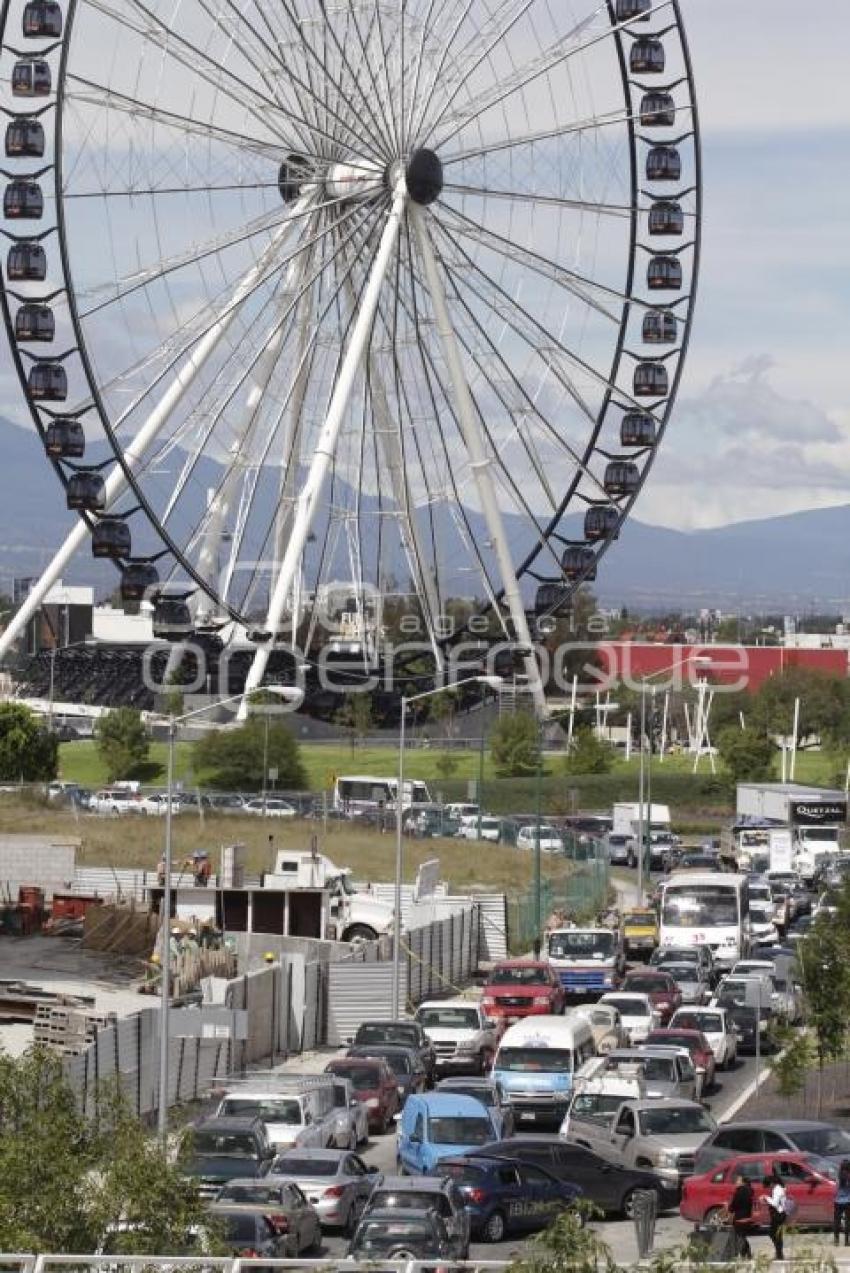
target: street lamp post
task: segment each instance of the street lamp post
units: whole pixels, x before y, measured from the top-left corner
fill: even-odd
[[[214,709],[245,698],[244,692],[220,699],[189,712],[169,719],[167,766],[167,785],[163,865],[164,869],[164,882],[161,915],[161,979],[159,1024],[160,1034],[158,1117],[158,1134],[164,1146],[167,1139],[168,1083],[169,1079],[169,1018],[171,977],[170,972],[170,940],[172,897],[171,883],[173,851],[172,822],[173,813],[175,744],[177,726],[191,719],[205,714]],[[267,685],[262,690],[295,705],[303,700],[303,692],[295,687]]]
[[[399,750],[396,801],[396,849],[393,916],[392,985],[391,1011],[393,1020],[398,1017],[400,1008],[401,917],[402,911],[401,899],[403,858],[403,811],[405,741],[407,708],[412,703],[436,696],[447,691],[453,691],[468,684],[482,684],[498,691],[503,686],[503,678],[490,675],[476,675],[410,696],[401,696],[400,708]]]
[[[683,668],[690,663],[700,666],[710,665],[711,659],[701,655],[691,654],[687,658],[679,660],[642,678],[641,683],[640,708],[638,818],[638,857],[637,906],[643,905],[644,889],[644,859],[651,847],[651,763],[652,755],[651,738],[645,757],[646,721],[646,693],[649,682],[674,670]],[[654,686],[649,685],[650,692],[654,695]],[[648,799],[649,804],[645,815],[645,803]]]
[[[49,689],[48,694],[48,732],[52,733],[53,729],[54,707],[55,668],[55,660],[60,650],[84,647],[93,647],[96,643],[94,637],[87,637],[78,641],[64,644],[60,646],[54,645],[50,650]]]

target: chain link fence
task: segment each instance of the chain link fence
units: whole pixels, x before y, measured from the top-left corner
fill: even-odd
[[[508,947],[511,954],[524,954],[531,949],[537,937],[541,937],[548,917],[557,911],[563,913],[569,921],[591,920],[608,906],[610,878],[609,864],[604,842],[595,838],[568,833],[565,837],[565,855],[567,862],[562,873],[556,875],[546,874],[541,876],[539,902],[534,884],[525,891],[509,897],[507,904]],[[547,854],[543,859],[549,863],[551,856]],[[564,859],[558,854],[559,864]]]

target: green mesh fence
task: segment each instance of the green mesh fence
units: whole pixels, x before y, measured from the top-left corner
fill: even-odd
[[[512,954],[524,954],[531,950],[537,936],[542,937],[542,930],[553,911],[562,911],[570,921],[592,921],[598,913],[606,909],[609,889],[609,866],[604,844],[596,839],[567,834],[564,870],[543,874],[540,883],[540,899],[538,903],[534,886],[508,899],[508,947]],[[549,867],[556,864],[547,860]]]

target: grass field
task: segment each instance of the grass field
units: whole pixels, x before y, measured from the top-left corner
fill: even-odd
[[[218,869],[220,848],[226,844],[241,843],[246,846],[246,869],[251,874],[272,868],[276,849],[287,848],[309,851],[313,835],[317,837],[319,849],[339,865],[351,867],[358,880],[386,880],[394,877],[395,835],[357,827],[349,823],[329,822],[326,835],[321,821],[269,820],[183,813],[173,820],[173,852],[176,865],[198,848],[210,851],[214,869]],[[49,833],[52,839],[80,838],[77,865],[155,869],[163,851],[164,820],[134,816],[104,817],[53,810],[37,802],[2,796],[0,800],[0,824],[5,833]],[[504,891],[511,895],[531,887],[532,856],[512,847],[453,840],[405,840],[403,877],[412,882],[421,861],[438,856],[441,863],[441,876],[462,892],[473,885],[485,891]],[[556,880],[572,869],[563,857],[555,861],[542,861],[543,874]]]
[[[484,805],[495,813],[535,811],[538,801],[543,812],[568,813],[578,809],[606,809],[616,800],[637,799],[638,763],[636,756],[628,762],[619,758],[609,775],[565,775],[560,756],[546,756],[543,778],[503,779],[495,776],[489,754],[485,754],[484,781]],[[672,805],[674,815],[691,822],[705,821],[706,825],[730,813],[734,794],[719,765],[717,778],[712,776],[707,758],[702,758],[697,775],[692,774],[692,758],[669,754],[662,762],[656,755],[652,763],[652,798]],[[301,749],[311,791],[330,790],[334,774],[366,773],[381,776],[396,773],[398,753],[393,747],[304,744]],[[427,780],[434,794],[441,792],[445,799],[466,799],[469,780],[477,778],[479,761],[477,748],[456,751],[457,768],[449,781],[438,776],[439,749],[409,748],[404,763],[409,777]],[[106,774],[95,747],[89,740],[62,744],[60,752],[60,777],[92,789],[106,784]],[[796,781],[831,786],[845,762],[833,754],[803,751],[797,757]],[[192,772],[192,744],[177,743],[175,757],[176,778],[189,786],[204,785],[204,774]],[[164,784],[167,747],[162,742],[151,745],[151,784]],[[778,758],[774,778],[779,778]]]

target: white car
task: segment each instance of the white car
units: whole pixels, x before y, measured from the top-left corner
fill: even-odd
[[[470,815],[463,818],[459,829],[456,834],[456,838],[487,841],[498,843],[500,839],[502,826],[501,819],[481,814],[480,820],[477,815]]]
[[[598,1002],[602,1004],[609,1004],[619,1012],[621,1026],[631,1044],[645,1042],[651,1030],[661,1027],[661,1015],[653,1009],[651,1000],[647,994],[637,992],[615,991],[601,996]]]
[[[123,788],[100,789],[91,799],[89,803],[89,808],[96,813],[102,815],[107,814],[116,815],[141,812],[142,797],[136,793]]]
[[[248,815],[281,818],[295,817],[296,813],[295,807],[286,801],[268,796],[265,800],[260,797],[245,802],[242,812]]]
[[[541,852],[563,852],[565,848],[564,841],[555,828],[545,825],[539,825],[539,843]],[[518,833],[516,843],[517,849],[531,851],[535,849],[538,837],[538,829],[537,824],[531,824],[521,828]]]
[[[167,810],[168,800],[167,794],[152,794],[139,797],[138,804],[138,811],[144,815],[153,816],[164,816]],[[184,812],[185,807],[177,795],[172,796],[172,817]]]
[[[683,1006],[676,1011],[670,1021],[669,1028],[690,1029],[700,1030],[711,1048],[718,1069],[728,1069],[735,1064],[737,1058],[738,1042],[738,1034],[725,1009],[712,1006]]]

